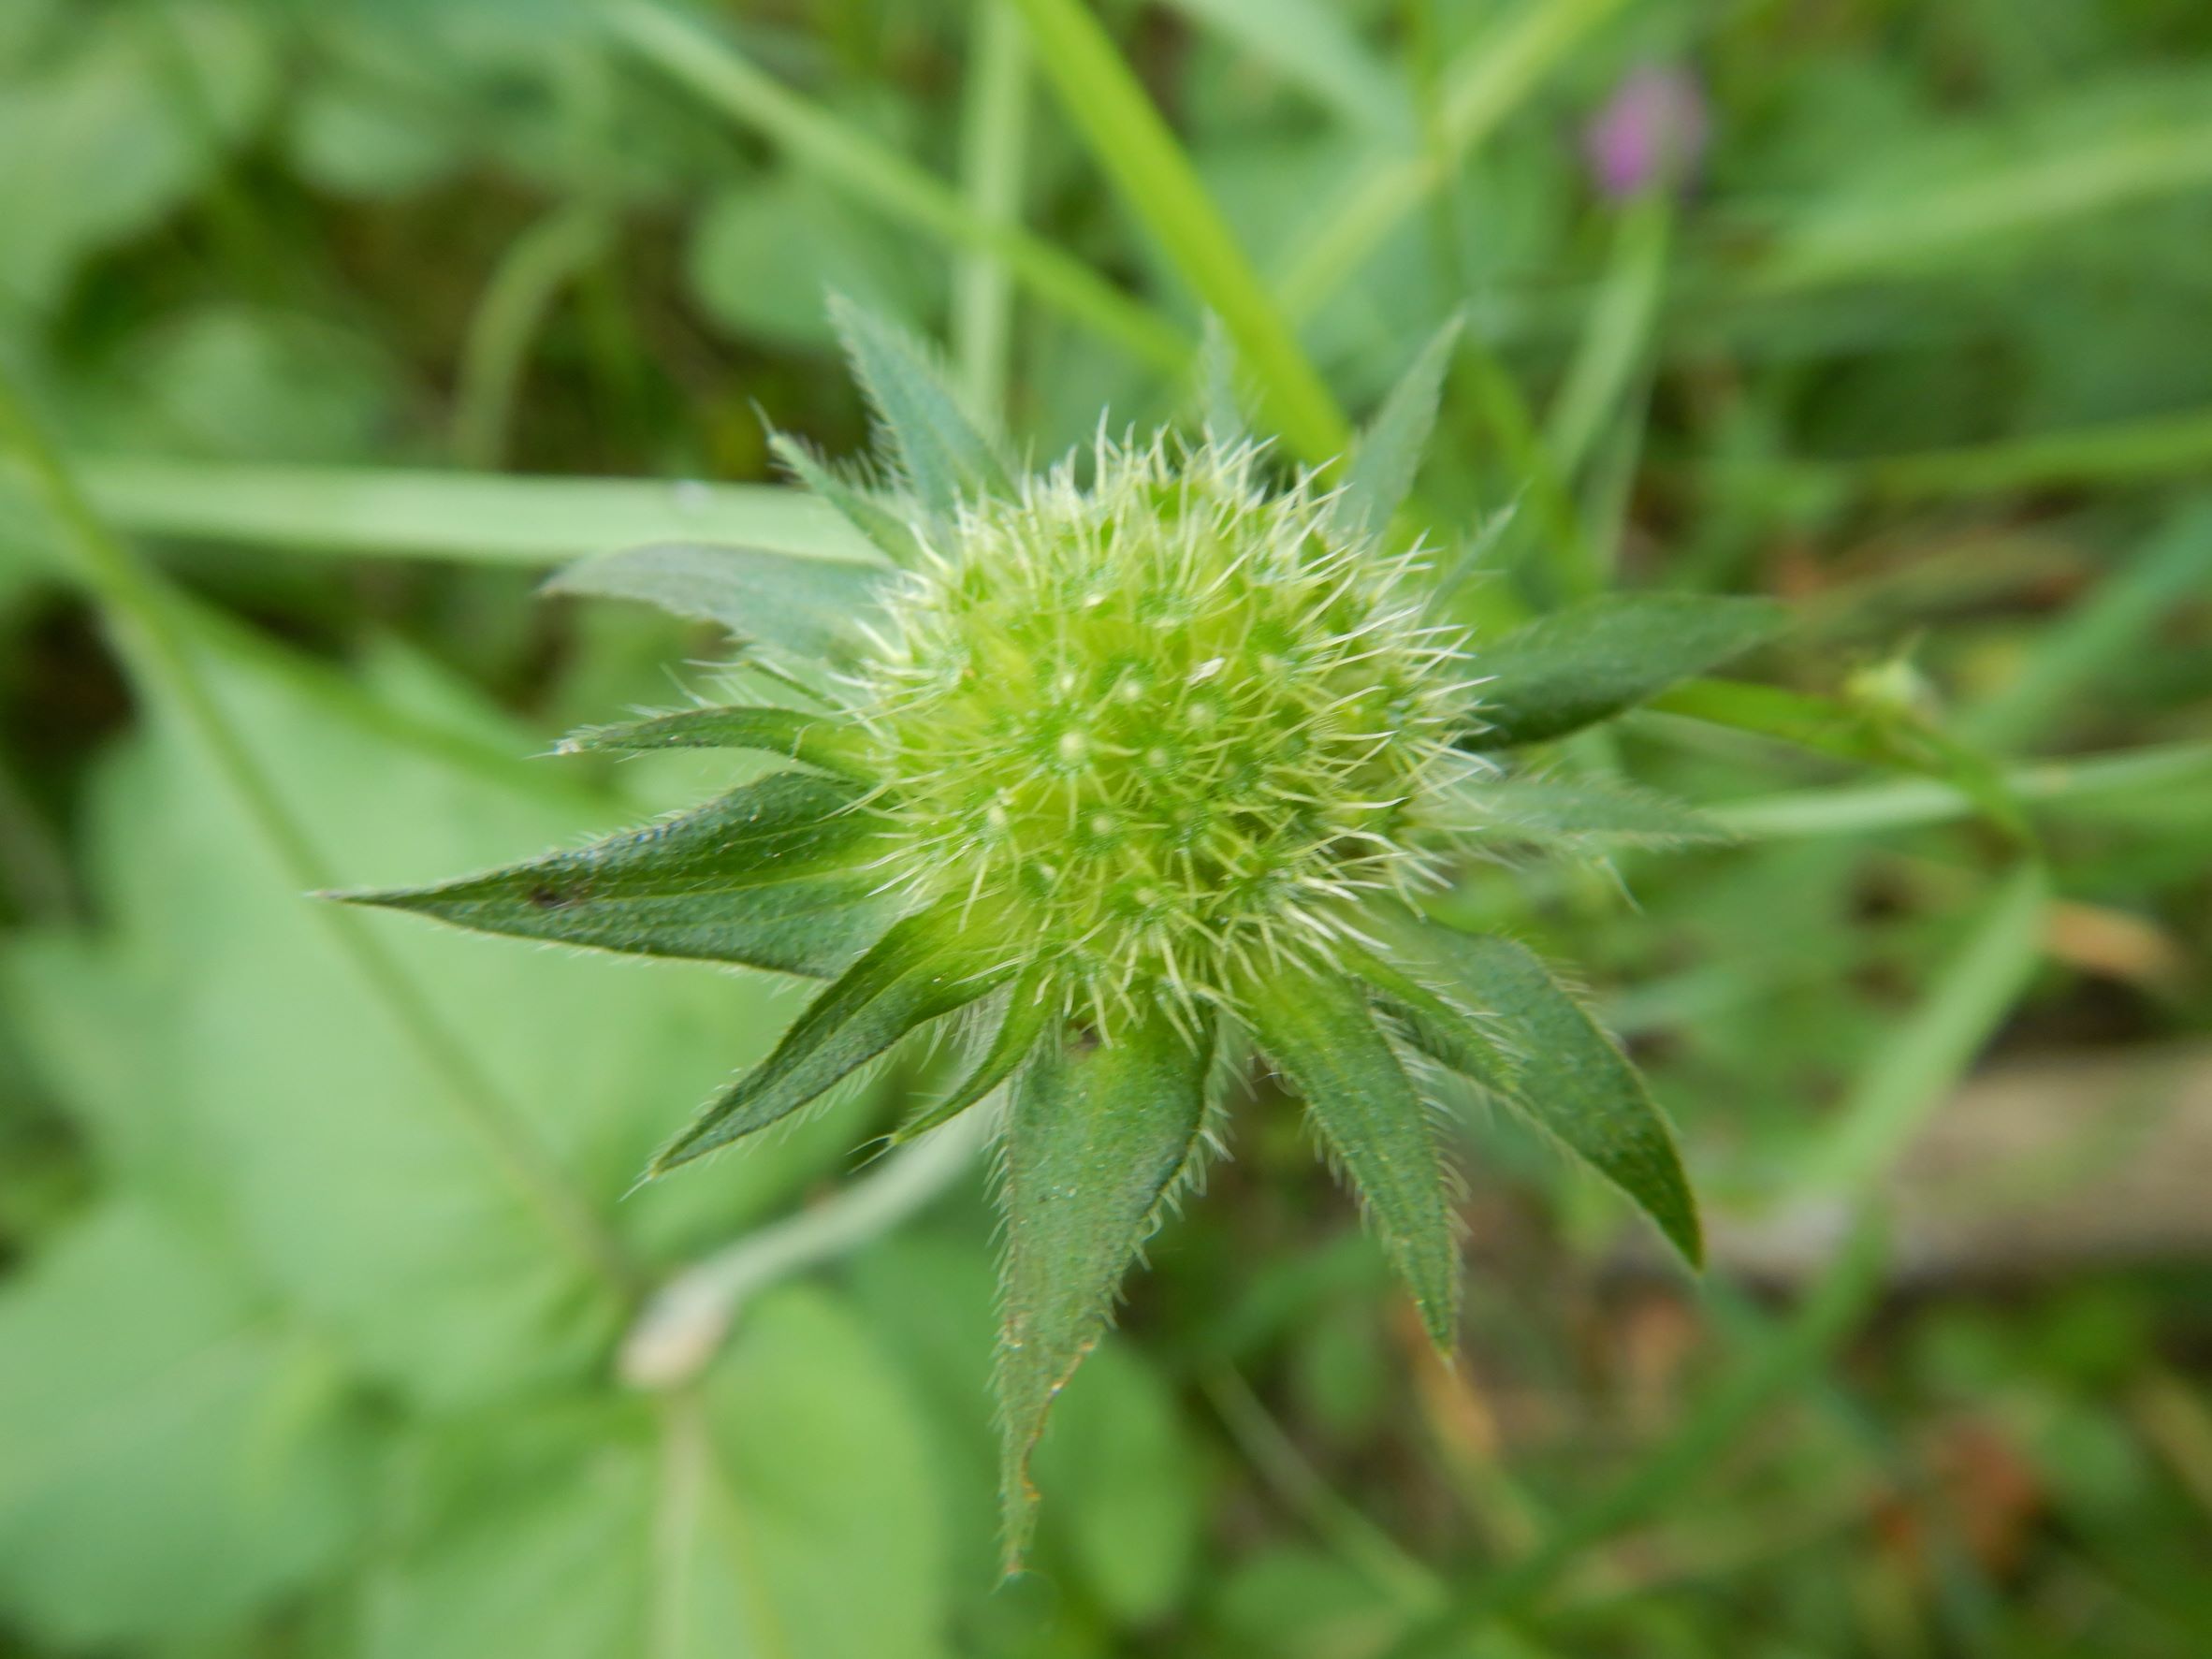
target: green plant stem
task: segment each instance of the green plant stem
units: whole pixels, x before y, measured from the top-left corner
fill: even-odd
[[[1078,0],[1006,0],[1020,10],[1058,99],[1127,205],[1157,240],[1201,300],[1219,317],[1256,382],[1285,441],[1310,463],[1333,463],[1350,448],[1351,429],[1281,312],[1232,236],[1178,141],[1095,16]]]
[[[2009,875],[1919,1009],[1880,1048],[1806,1157],[1797,1187],[1808,1197],[1861,1200],[1868,1194],[1969,1066],[2024,989],[2041,955],[2051,893],[2048,877],[2039,861],[2025,860]]]
[[[1026,39],[1019,22],[1000,0],[974,0],[971,59],[961,132],[961,181],[963,196],[978,217],[996,224],[1017,224],[1029,119],[1029,69]],[[951,330],[953,359],[965,395],[977,411],[995,415],[1003,411],[1010,357],[1012,293],[1006,266],[997,259],[973,248],[963,255],[955,269]]]
[[[1959,792],[2008,837],[2024,845],[2034,838],[2016,793],[1991,759],[1914,713],[1873,701],[1825,698],[1767,686],[1720,679],[1698,679],[1673,687],[1645,706],[1655,714],[1682,716],[1753,734],[1855,763],[1920,773]]]
[[[589,555],[654,541],[717,541],[803,555],[866,560],[876,556],[831,507],[799,490],[775,486],[488,475],[445,471],[208,463],[139,457],[85,457],[73,459],[84,491],[101,516],[129,532],[266,546],[292,555],[418,557],[541,568]]]
[[[1544,439],[1558,475],[1570,479],[1581,473],[1601,435],[1610,426],[1649,356],[1665,286],[1675,211],[1671,196],[1664,190],[1648,191],[1624,208],[1617,226],[1610,269],[1597,290],[1587,326],[1547,419]]]
[[[1930,779],[1907,779],[1870,784],[1790,792],[1710,807],[1706,813],[1740,836],[1754,838],[1851,834],[1957,821],[1982,809],[1980,804],[1956,785]],[[2182,743],[2016,766],[2001,774],[2009,792],[2023,803],[2070,801],[2212,780],[2212,743]]]
[[[1446,129],[1443,99],[1445,65],[1437,0],[1401,0],[1398,7],[1403,73],[1411,89],[1416,118],[1415,136],[1423,158],[1441,174],[1449,170],[1450,138]],[[1459,193],[1441,191],[1431,193],[1427,204],[1429,253],[1443,292],[1463,295],[1476,292],[1478,285],[1467,257],[1464,216]],[[1469,342],[1463,328],[1458,349],[1463,353]]]
[[[1514,517],[1487,554],[1492,571],[1511,570],[1532,533],[1541,532],[1559,548],[1559,557],[1579,567],[1594,563],[1578,503],[1550,458],[1525,398],[1508,371],[1481,339],[1464,335],[1455,359],[1454,386],[1463,388],[1501,453],[1505,473],[1522,481],[1513,503]],[[1529,606],[1504,582],[1493,582],[1467,589],[1459,604],[1482,632],[1504,631],[1529,619]],[[1448,574],[1448,590],[1459,589],[1468,572],[1458,569]]]
[[[978,1106],[886,1157],[880,1167],[822,1203],[747,1235],[688,1268],[655,1293],[624,1339],[618,1365],[624,1380],[639,1388],[677,1389],[697,1378],[718,1351],[746,1302],[771,1285],[859,1249],[918,1213],[972,1166],[994,1128],[992,1111]]]
[[[1609,422],[1601,428],[1594,460],[1586,470],[1579,504],[1581,521],[1586,531],[1580,594],[1594,598],[1612,585],[1619,565],[1621,547],[1628,530],[1635,486],[1640,472],[1645,440],[1649,429],[1648,411],[1654,372],[1648,363],[1633,369]],[[1561,565],[1572,575],[1576,567],[1566,566]]]
[[[1560,598],[1572,601],[1600,594],[1611,582],[1643,449],[1658,321],[1666,286],[1676,215],[1673,193],[1664,186],[1647,190],[1624,208],[1617,224],[1611,262],[1547,422],[1545,446],[1559,479],[1583,481],[1577,535],[1547,541],[1548,566]]]
[[[960,195],[896,153],[852,129],[758,70],[732,47],[688,19],[650,0],[618,0],[606,9],[606,26],[624,46],[733,119],[761,133],[819,176],[888,216],[957,245],[974,248],[1003,262],[1015,278],[1074,320],[1161,371],[1179,373],[1188,361],[1193,342],[1157,313],[1108,284],[1078,260],[1014,226],[981,216]]]
[[[691,1652],[691,1626],[700,1528],[717,1452],[703,1402],[695,1387],[672,1391],[658,1400],[656,1487],[647,1541],[648,1586],[644,1614],[645,1650],[636,1659],[677,1659]],[[776,1652],[773,1640],[764,1651]]]
[[[1441,141],[1421,153],[1380,162],[1359,180],[1346,196],[1316,218],[1322,229],[1287,269],[1277,288],[1284,310],[1294,321],[1308,318],[1351,278],[1407,213],[1448,182],[1472,151],[1519,108],[1591,31],[1622,7],[1628,0],[1531,0],[1460,52],[1445,69],[1439,100]]]
[[[454,403],[452,444],[456,458],[465,467],[496,468],[503,457],[515,402],[532,341],[561,288],[604,252],[612,236],[613,223],[596,204],[574,203],[555,210],[521,233],[502,255],[471,316],[462,345]]]
[[[1725,1376],[1693,1415],[1606,1494],[1564,1521],[1537,1549],[1503,1571],[1473,1581],[1444,1611],[1418,1625],[1386,1652],[1385,1659],[1456,1659],[1476,1632],[1530,1604],[1587,1552],[1674,1498],[1708,1470],[1776,1402],[1803,1385],[1855,1325],[1881,1288],[1885,1251],[1880,1228],[1863,1219],[1830,1268],[1783,1327]]]
[[[310,892],[336,885],[311,838],[227,719],[201,670],[183,623],[162,578],[108,530],[73,482],[13,387],[0,375],[0,453],[12,453],[75,554],[78,575],[107,614],[121,654],[154,706],[168,714],[200,749],[288,885]],[[443,1089],[465,1128],[561,1246],[622,1300],[633,1293],[638,1276],[620,1245],[536,1140],[525,1121],[444,1026],[405,970],[354,912],[317,903],[308,911]]]
[[[1417,1615],[1432,1612],[1443,1604],[1446,1591],[1440,1579],[1366,1516],[1332,1489],[1267,1411],[1239,1373],[1226,1362],[1216,1362],[1201,1373],[1201,1386],[1236,1446],[1279,1498],[1295,1511],[1338,1555],[1402,1609]]]

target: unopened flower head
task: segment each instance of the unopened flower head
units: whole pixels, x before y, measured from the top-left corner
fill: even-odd
[[[690,956],[817,976],[827,982],[764,1058],[706,1102],[651,1161],[657,1176],[792,1121],[877,1058],[956,1017],[968,1026],[947,1087],[920,1096],[891,1134],[905,1142],[982,1110],[998,1138],[1006,1248],[998,1366],[1003,1516],[1010,1564],[1030,1535],[1029,1457],[1060,1389],[1103,1333],[1122,1274],[1206,1161],[1242,1060],[1272,1066],[1362,1205],[1433,1342],[1453,1346],[1461,1261],[1434,1080],[1448,1071],[1528,1120],[1630,1194],[1693,1262],[1701,1249],[1695,1209],[1668,1128],[1619,1052],[1532,953],[1426,919],[1419,891],[1480,850],[1702,838],[1693,813],[1594,778],[1514,779],[1489,753],[1566,734],[1659,687],[1765,632],[1670,594],[1535,622],[1472,662],[1457,633],[1424,621],[1439,592],[1387,534],[1413,477],[1455,333],[1448,327],[1422,349],[1358,444],[1340,493],[1277,475],[1248,444],[1106,441],[1040,476],[1023,472],[1003,437],[966,415],[929,348],[853,306],[834,311],[885,438],[876,473],[842,473],[788,439],[777,445],[794,472],[883,556],[880,564],[679,544],[591,560],[564,585],[721,618],[746,633],[749,674],[793,700],[684,709],[577,734],[575,749],[746,749],[789,761],[666,822],[433,887],[353,895],[488,930],[651,955]]]
[[[1104,1021],[1134,997],[1163,989],[1176,1000],[1233,1006],[1241,970],[1292,956],[1321,954],[1351,927],[1361,896],[1427,882],[1449,839],[1449,802],[1472,764],[1451,741],[1469,722],[1453,637],[1423,623],[1410,562],[1336,528],[1332,500],[1306,478],[1273,490],[1251,445],[1116,444],[1101,438],[1084,483],[1071,461],[1026,482],[1016,499],[965,506],[952,540],[894,599],[879,652],[852,689],[890,833],[889,880],[924,902],[951,899],[1046,976],[1068,1012]]]

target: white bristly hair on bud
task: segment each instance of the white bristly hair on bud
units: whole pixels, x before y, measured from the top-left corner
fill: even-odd
[[[882,881],[922,902],[956,901],[969,927],[988,929],[1048,974],[1065,1013],[1101,1022],[1142,994],[1233,1008],[1243,973],[1289,958],[1321,961],[1357,933],[1357,907],[1376,893],[1406,896],[1435,880],[1465,782],[1481,765],[1453,746],[1470,706],[1459,633],[1423,623],[1418,552],[1394,554],[1338,529],[1332,498],[1310,473],[1271,489],[1255,445],[1114,441],[1100,431],[1082,482],[1071,458],[1025,483],[1015,502],[975,501],[892,597],[877,651],[844,689],[883,785],[868,805],[888,826]]]

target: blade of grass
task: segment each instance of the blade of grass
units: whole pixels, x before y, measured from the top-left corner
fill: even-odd
[[[130,533],[267,546],[295,555],[415,557],[543,567],[628,546],[661,542],[721,542],[799,555],[871,560],[871,547],[826,504],[798,490],[778,486],[482,475],[455,472],[220,464],[135,457],[86,457],[73,461],[86,494],[99,514]]]
[[[522,745],[504,749],[473,728],[445,724],[398,706],[369,692],[353,676],[263,632],[240,623],[229,613],[183,592],[171,590],[172,610],[195,648],[283,681],[286,695],[313,707],[320,717],[347,725],[394,748],[408,750],[463,778],[496,779],[504,790],[575,810],[613,816],[624,808],[618,768],[598,772],[546,764],[525,754]]]
[[[2147,198],[2193,190],[2212,182],[2212,124],[2182,123],[2113,134],[2098,144],[2072,138],[1979,177],[1940,183],[1922,191],[1886,191],[1865,201],[1822,211],[1784,235],[1757,269],[1751,285],[1761,294],[1787,293],[1920,266],[1935,267],[1957,249]]]
[[[2145,646],[2169,613],[2192,596],[2212,592],[2212,505],[2201,502],[2172,523],[2123,570],[2100,584],[2087,600],[2040,632],[2025,667],[2004,689],[1967,713],[1956,723],[1962,735],[1977,745],[1999,749],[2017,748],[2061,715],[2066,705],[2126,655]]]
[[[1481,547],[1479,567],[1463,559],[1443,570],[1437,589],[1481,635],[1506,632],[1531,619],[1534,612],[1515,585],[1503,581],[1468,582],[1477,568],[1492,574],[1516,570],[1534,536],[1546,536],[1561,549],[1559,557],[1579,567],[1594,563],[1578,502],[1551,462],[1525,398],[1509,372],[1482,340],[1463,336],[1452,384],[1459,396],[1447,400],[1446,417],[1449,419],[1456,404],[1478,417],[1477,430],[1498,447],[1505,475],[1521,481],[1506,510],[1512,514],[1490,545]]]
[[[1385,1652],[1384,1659],[1447,1659],[1470,1652],[1467,1640],[1474,1633],[1530,1604],[1590,1550],[1678,1497],[1710,1469],[1770,1406],[1810,1380],[1859,1319],[1880,1288],[1885,1252],[1879,1228],[1863,1221],[1823,1278],[1779,1332],[1740,1361],[1677,1430],[1646,1455],[1606,1494],[1568,1517],[1531,1554],[1460,1591],[1448,1609],[1413,1628]]]
[[[1608,419],[1600,427],[1593,458],[1586,469],[1579,502],[1585,535],[1584,569],[1588,592],[1601,592],[1610,586],[1629,528],[1635,486],[1641,470],[1654,371],[1651,364],[1633,365]]]
[[[0,376],[0,455],[12,455],[71,548],[81,583],[106,612],[123,657],[153,705],[168,714],[203,754],[262,843],[280,880],[304,893],[336,885],[310,837],[224,712],[202,671],[186,626],[163,579],[109,531],[77,487],[12,386]],[[639,1277],[622,1246],[542,1146],[523,1117],[448,1031],[412,980],[360,917],[337,906],[311,905],[306,910],[445,1092],[458,1116],[495,1167],[543,1222],[550,1237],[620,1300],[628,1301]]]
[[[2053,235],[2041,248],[2022,248],[2018,238],[2135,204],[2186,196],[2212,181],[2212,123],[2115,95],[2104,106],[2129,111],[2133,129],[2084,133],[2078,126],[2024,143],[2016,132],[1975,131],[1973,123],[1929,134],[1914,148],[1915,158],[1954,150],[1969,139],[1995,160],[1971,177],[1953,176],[1931,184],[1873,188],[1862,179],[1782,221],[1754,204],[1726,204],[1700,216],[1710,226],[1734,225],[1683,257],[1702,276],[1682,281],[1668,336],[1691,350],[1709,350],[1717,337],[1756,351],[1797,352],[1797,331],[1778,328],[1771,302],[1798,301],[1836,288],[1879,281],[1943,282],[1987,271],[1999,260],[2024,263],[2068,245]],[[1586,284],[1496,289],[1485,298],[1486,332],[1496,342],[1553,341],[1573,330],[1592,302]],[[1358,262],[1323,282],[1294,272],[1302,285],[1282,287],[1294,318],[1328,298]],[[1356,207],[1316,214],[1327,239],[1353,235]],[[1767,231],[1767,249],[1747,260],[1739,254],[1744,232]],[[2201,435],[2181,430],[2177,437],[2201,444]]]
[[[1957,787],[1929,779],[1907,779],[1880,783],[1799,791],[1704,807],[1705,814],[1741,837],[1758,838],[1853,834],[1950,822],[1971,817],[1983,808]],[[2025,803],[2071,801],[2212,780],[2212,743],[2168,745],[2013,767],[2001,775],[2011,795]]]
[[[1288,445],[1311,463],[1332,463],[1349,449],[1351,429],[1273,298],[1230,233],[1176,138],[1095,16],[1078,0],[1008,0],[1019,9],[1062,106],[1128,207],[1163,248],[1200,298],[1222,320]]]
[[[1316,1535],[1376,1591],[1410,1615],[1429,1614],[1445,1600],[1443,1581],[1373,1521],[1332,1488],[1230,1363],[1217,1361],[1200,1375],[1199,1383],[1237,1448],[1284,1504],[1302,1518]]]
[[[1859,495],[1898,502],[1973,499],[2049,490],[2155,483],[2194,473],[2212,464],[2212,411],[2193,411],[2026,435],[1980,444],[1846,461],[1788,460],[1714,474],[1726,482],[1814,501],[1841,500]]]
[[[1858,1201],[1870,1192],[1975,1057],[2018,998],[2039,959],[2051,893],[2047,874],[2039,862],[2024,860],[2006,880],[1917,1009],[1878,1051],[1806,1157],[1797,1185],[1806,1195]]]
[[[1319,101],[1351,126],[1390,140],[1409,141],[1414,136],[1403,89],[1332,0],[1174,0],[1175,7],[1268,65]]]
[[[2161,479],[2198,471],[2212,461],[2212,412],[2196,412],[2023,437],[1999,443],[1876,460],[1864,473],[1872,492],[1893,499],[2000,495],[2037,488],[2119,484]]]
[[[1029,120],[1029,67],[1025,36],[1019,22],[999,0],[976,0],[971,9],[974,42],[962,119],[960,172],[962,194],[976,216],[995,225],[1017,224]],[[970,248],[955,268],[951,329],[952,350],[959,384],[972,409],[995,415],[1004,408],[1011,340],[1011,293],[1007,266],[982,251]]]
[[[891,217],[956,245],[971,247],[1000,260],[1016,278],[1072,319],[1163,371],[1179,372],[1194,347],[1179,329],[1065,253],[1012,225],[980,215],[959,194],[890,148],[852,128],[764,74],[723,39],[652,0],[621,0],[605,13],[607,28],[626,48],[732,119],[763,134],[824,180]]]
[[[1994,826],[2018,842],[2032,838],[2018,800],[1994,761],[1977,748],[1961,742],[1914,711],[1874,698],[1828,699],[1761,685],[1718,679],[1701,679],[1675,686],[1652,699],[1646,707],[1663,715],[1680,715],[1754,734],[1850,761],[1918,773],[1950,786],[1974,802]]]
[[[1315,217],[1320,231],[1288,264],[1277,287],[1284,310],[1292,320],[1303,321],[1338,291],[1404,217],[1452,177],[1471,151],[1498,128],[1589,34],[1628,0],[1530,0],[1456,55],[1445,69],[1438,98],[1437,142],[1419,154],[1382,159],[1367,169],[1340,200]]]
[[[614,229],[611,220],[596,204],[575,203],[556,210],[524,230],[502,255],[472,313],[461,348],[452,420],[452,446],[455,458],[464,466],[484,469],[498,467],[505,449],[515,400],[527,363],[531,342],[563,287],[606,250]]]
[[[1546,421],[1545,439],[1554,468],[1563,478],[1573,478],[1583,470],[1600,435],[1612,422],[1648,357],[1665,284],[1674,216],[1673,199],[1664,192],[1648,192],[1624,209],[1617,226],[1609,268],[1598,289],[1586,328]]]

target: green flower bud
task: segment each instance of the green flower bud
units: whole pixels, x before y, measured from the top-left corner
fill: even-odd
[[[871,804],[888,827],[885,880],[919,907],[945,900],[1045,981],[1061,1010],[1104,1026],[1148,996],[1233,1008],[1240,977],[1291,958],[1316,958],[1356,932],[1358,903],[1376,892],[1406,895],[1434,881],[1472,759],[1453,744],[1471,718],[1456,632],[1424,625],[1410,560],[1333,528],[1331,499],[1305,480],[1271,493],[1251,445],[1177,448],[1162,437],[1142,447],[1099,443],[1085,484],[1070,461],[1024,484],[1016,500],[964,505],[949,543],[889,598],[878,645],[847,689],[880,791]]]

